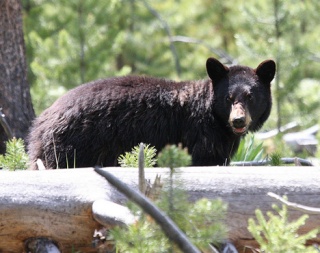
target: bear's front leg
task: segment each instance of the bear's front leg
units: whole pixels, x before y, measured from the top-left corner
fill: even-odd
[[[230,164],[230,158],[226,157],[222,157],[212,156],[214,155],[209,156],[205,155],[206,156],[198,156],[192,157],[192,165],[195,166],[226,166]]]

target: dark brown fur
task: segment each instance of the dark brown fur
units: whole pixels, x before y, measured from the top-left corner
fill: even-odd
[[[217,165],[228,164],[232,156],[238,147],[241,135],[233,130],[246,128],[244,134],[249,130],[255,131],[260,128],[269,115],[271,107],[270,83],[273,78],[275,69],[274,62],[270,61],[265,62],[256,70],[247,67],[237,66],[228,68],[213,58],[209,58],[207,62],[207,68],[210,79],[197,81],[177,82],[149,77],[130,76],[100,80],[82,85],[68,92],[42,113],[34,122],[28,140],[28,150],[30,158],[33,164],[31,168],[35,169],[35,162],[39,157],[47,168],[86,167],[97,165],[108,166],[115,166],[119,155],[129,150],[140,142],[150,144],[160,150],[167,144],[175,144],[182,143],[189,151],[192,156],[193,165]],[[250,123],[246,122],[244,127],[233,128],[233,122],[230,118],[232,106],[229,99],[233,92],[232,104],[239,104],[250,116]],[[249,93],[256,101],[253,107],[246,99]]]

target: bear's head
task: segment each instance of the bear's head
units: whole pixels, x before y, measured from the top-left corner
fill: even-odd
[[[239,135],[244,135],[249,131],[255,131],[259,130],[270,114],[272,102],[270,84],[274,77],[276,69],[276,63],[272,60],[266,60],[259,64],[257,68],[253,69],[245,66],[239,66],[239,65],[228,67],[223,64],[214,58],[208,58],[206,65],[208,74],[212,82],[214,93],[214,108],[215,117],[219,117],[223,122],[224,124],[228,125],[234,134]]]

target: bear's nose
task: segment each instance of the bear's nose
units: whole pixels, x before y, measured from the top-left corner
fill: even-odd
[[[236,128],[241,128],[245,127],[245,117],[243,116],[239,116],[241,117],[235,117],[232,121],[233,127]]]

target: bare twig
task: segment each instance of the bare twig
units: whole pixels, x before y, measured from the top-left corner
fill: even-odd
[[[163,183],[162,185],[161,179],[161,175],[157,174],[154,181],[152,185],[151,184],[150,182],[147,184],[146,189],[145,195],[150,199],[152,200],[156,200],[158,199],[162,189]]]
[[[99,200],[94,201],[92,205],[92,214],[94,219],[100,224],[106,227],[115,226],[115,225],[122,226],[127,226],[135,223],[136,222],[136,218],[131,212],[129,208],[104,199],[97,199]]]
[[[36,163],[37,165],[38,170],[46,170],[45,166],[44,165],[42,160],[41,159],[37,159]]]
[[[274,198],[278,200],[282,203],[293,209],[294,209],[311,214],[320,214],[320,208],[306,206],[291,202],[290,202],[276,194],[271,192],[268,192],[267,195]]]
[[[195,247],[189,240],[187,237],[168,216],[159,209],[147,198],[141,193],[131,188],[110,173],[98,167],[95,167],[95,171],[99,174],[107,179],[109,183],[113,185],[117,189],[131,200],[137,204],[158,223],[168,238],[177,244],[181,251],[187,253],[200,253],[200,250]]]
[[[221,49],[215,48],[209,45],[209,44],[202,40],[186,36],[173,36],[170,38],[172,42],[176,42],[189,43],[202,45],[218,56],[222,61],[229,65],[234,65],[238,63],[238,61],[234,58],[228,54],[228,53]]]
[[[209,244],[209,247],[212,252],[213,253],[238,253],[237,249],[235,247],[232,243],[228,242],[226,242],[224,243],[218,247],[215,245]]]
[[[281,158],[281,162],[284,164],[294,164],[300,166],[313,166],[313,164],[309,161],[308,160],[296,157],[292,158]],[[233,166],[263,166],[270,165],[270,160],[268,159],[264,159],[266,160],[256,161],[247,161],[231,162],[230,164]]]
[[[86,72],[85,65],[86,65],[85,60],[85,46],[86,48],[85,41],[84,20],[84,15],[85,17],[84,8],[84,1],[78,1],[78,7],[77,11],[78,17],[78,26],[79,32],[78,30],[80,45],[80,51],[79,68],[81,84],[85,82],[85,70]]]
[[[0,123],[4,130],[8,138],[8,139],[12,139],[14,136],[12,131],[5,117],[6,117],[4,113],[2,112],[2,108],[0,108]]]
[[[144,168],[144,144],[142,143],[140,143],[139,150],[138,162],[139,172],[139,188],[140,192],[144,194],[146,190],[146,184]]]
[[[159,20],[168,36],[169,37],[170,49],[172,53],[174,59],[176,71],[177,71],[177,74],[180,78],[181,74],[181,67],[180,62],[177,51],[173,42],[172,37],[171,30],[167,22],[162,17],[146,0],[142,0],[142,1],[147,9]]]

